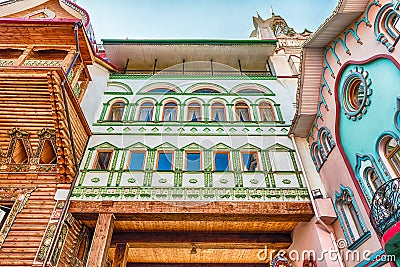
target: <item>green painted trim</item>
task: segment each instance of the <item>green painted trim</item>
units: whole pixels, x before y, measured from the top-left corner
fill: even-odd
[[[279,121],[284,121],[281,111],[280,106],[280,104],[276,104],[274,105],[275,109],[275,110],[277,114]]]
[[[167,95],[191,96],[193,96],[198,99],[204,103],[205,102],[199,98],[205,95],[210,96],[262,96],[267,97],[274,96],[276,95],[266,94],[261,94],[241,93],[210,93],[206,94],[192,93],[188,93],[185,92],[181,93],[171,93]],[[151,95],[164,96],[168,94],[162,93],[143,92],[139,92],[135,94],[138,95],[146,95],[144,96]],[[256,101],[265,100],[267,100],[265,98],[261,98]],[[271,100],[273,103],[274,105],[275,103],[275,101]],[[210,99],[213,100],[215,99]],[[186,100],[185,103],[187,102]]]
[[[257,108],[258,108],[258,104],[250,104],[250,107],[253,113],[253,120],[255,121],[259,121],[258,113]]]
[[[186,75],[160,75],[154,74],[156,75],[148,74],[126,74],[114,73],[109,76],[110,79],[120,79],[141,80],[145,80],[150,79],[157,80],[155,79],[168,80],[277,80],[277,76],[252,76],[248,75],[234,76],[210,76],[206,75],[202,76]]]
[[[137,94],[159,94],[163,95],[168,94],[178,94],[183,92],[181,88],[178,86],[174,84],[166,82],[157,82],[149,84],[148,84],[144,86],[138,90]],[[149,90],[151,90],[162,87],[170,87],[172,88],[177,91],[174,93],[161,93],[147,92],[143,92],[149,88],[150,87],[156,87]]]
[[[73,189],[72,195],[72,199],[77,200],[82,200],[93,199],[97,200],[106,199],[128,199],[132,201],[153,201],[156,199],[160,201],[208,201],[233,201],[248,202],[271,201],[304,202],[309,203],[310,197],[306,188],[218,188],[171,188],[149,187],[120,187],[78,186]]]
[[[179,107],[179,121],[181,122],[185,121],[184,115],[186,114],[185,111],[185,105],[182,103],[180,103],[178,109]]]
[[[240,40],[218,39],[101,39],[104,45],[115,45],[122,44],[120,45],[133,44],[144,44],[169,45],[173,44],[178,45],[183,45],[187,44],[194,45],[198,44],[199,45],[258,45],[262,46],[267,45],[276,45],[278,39],[244,39]]]
[[[106,142],[101,143],[95,146],[88,148],[89,151],[91,151],[99,149],[109,149],[118,150],[119,148],[112,144],[106,141]]]
[[[247,93],[250,95],[266,95],[275,96],[275,94],[271,89],[264,85],[257,83],[242,83],[235,86],[231,89],[231,93],[236,93],[233,91],[240,90],[237,88],[243,87],[250,86],[248,87],[261,87],[263,91],[264,90],[268,92],[269,93]],[[256,90],[260,88],[255,88]],[[240,95],[242,95],[241,92]],[[250,88],[252,89],[254,88]],[[236,94],[238,94],[237,92]]]
[[[203,105],[206,105],[204,100],[200,97],[201,94],[198,95],[200,96],[196,96],[187,98],[183,103],[183,105],[187,106],[189,101],[190,102],[192,101],[195,102],[200,102],[202,106]],[[197,94],[187,93],[183,93],[180,95],[188,95],[193,96],[191,95],[195,95]],[[204,94],[203,95],[204,97]]]
[[[124,83],[116,81],[111,81],[107,82],[107,87],[115,85],[115,86],[120,87],[121,87],[127,91],[125,92],[104,92],[105,95],[133,95],[133,92],[130,86]]]
[[[160,120],[160,115],[161,117],[160,113],[161,107],[162,105],[158,103],[155,106],[155,113],[154,122],[159,122]],[[147,125],[146,123],[145,125]]]
[[[240,122],[231,120],[231,122],[216,122],[212,121],[208,122],[186,122],[185,125],[196,126],[204,127],[202,126],[213,127],[219,127],[223,126],[232,127],[290,127],[290,124],[284,124],[284,122]],[[182,123],[178,122],[147,122],[139,121],[128,123],[130,122],[116,122],[106,121],[108,122],[97,123],[93,123],[93,126],[182,126]],[[226,105],[232,105],[231,103]]]
[[[130,115],[128,121],[132,122],[135,121],[135,117],[137,110],[138,105],[135,103],[133,104],[128,104],[131,106],[130,111],[131,109]]]
[[[105,116],[109,106],[109,103],[103,103],[103,106],[99,121],[104,121]]]
[[[184,93],[188,94],[192,94],[191,90],[198,90],[203,88],[212,89],[217,91],[221,91],[222,89],[222,92],[216,93],[198,94],[199,95],[205,95],[209,96],[210,95],[229,94],[229,90],[227,89],[223,86],[218,84],[206,82],[199,82],[201,83],[196,83],[188,87],[184,92]],[[197,88],[198,87],[200,88]]]
[[[129,116],[131,111],[130,110],[132,106],[129,102],[128,102],[124,110],[123,117],[122,121],[123,119],[123,121],[127,121],[129,120]]]
[[[122,135],[129,136],[127,135],[134,136],[242,136],[246,137],[251,136],[266,136],[264,137],[271,136],[288,136],[288,134],[227,134],[223,133],[219,134],[199,133],[162,133],[164,132],[158,133],[113,133],[97,132],[93,132],[93,135],[107,135],[109,136],[114,135],[114,136],[118,135]]]

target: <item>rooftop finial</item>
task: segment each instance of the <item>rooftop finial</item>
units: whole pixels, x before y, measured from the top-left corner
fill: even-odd
[[[262,20],[262,18],[258,12],[259,11],[256,11],[257,17]]]
[[[270,8],[271,16],[275,16],[275,14],[272,6],[270,6]]]

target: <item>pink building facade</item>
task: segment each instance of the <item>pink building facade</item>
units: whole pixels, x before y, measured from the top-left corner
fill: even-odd
[[[331,16],[327,19],[304,45],[301,60],[301,71],[297,96],[297,108],[291,132],[295,137],[298,146],[309,151],[303,151],[303,157],[310,157],[315,165],[306,167],[307,176],[314,177],[318,173],[321,181],[310,182],[311,189],[320,189],[323,199],[327,198],[331,199],[338,218],[331,226],[344,263],[348,266],[382,266],[386,264],[399,267],[399,181],[399,116],[398,118],[400,85],[399,62],[400,54],[397,45],[400,31],[399,18],[399,1],[350,1],[341,1]],[[360,257],[348,257],[352,254]]]

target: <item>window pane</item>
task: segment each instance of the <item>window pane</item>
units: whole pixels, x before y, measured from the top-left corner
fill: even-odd
[[[140,111],[139,120],[142,121],[150,121],[152,120],[152,116],[153,108],[151,107],[142,107]]]
[[[186,170],[189,171],[200,171],[200,153],[186,153]]]
[[[130,161],[129,170],[143,170],[143,166],[145,154],[144,152],[132,152]]]
[[[94,168],[97,169],[104,170],[108,169],[110,160],[111,158],[111,152],[98,152],[97,156],[97,160],[95,165]]]
[[[359,216],[356,211],[353,205],[351,203],[348,207],[351,215],[351,219],[352,219],[355,225],[356,231],[357,229],[358,236],[362,236],[364,233],[364,232],[359,219]]]
[[[266,122],[270,121],[274,121],[276,120],[274,114],[272,106],[269,104],[264,102],[259,104],[261,119],[261,121]]]
[[[158,162],[158,166],[157,170],[172,170],[172,153],[159,153]]]
[[[121,102],[117,102],[112,105],[110,109],[110,113],[108,119],[108,120],[113,121],[122,121],[122,117],[124,112],[125,104]]]
[[[216,153],[215,156],[214,161],[215,159],[215,170],[218,171],[224,171],[229,170],[229,155],[226,153]]]
[[[246,108],[236,108],[236,111],[239,121],[250,121],[249,112],[248,114],[248,109]]]
[[[257,169],[257,158],[256,153],[242,153],[242,158],[244,166],[246,171],[256,171]]]
[[[170,103],[172,102],[165,104],[164,109],[164,113],[163,120],[166,121],[176,121],[177,115],[177,111],[176,113],[177,107],[178,106],[174,103]]]
[[[187,120],[190,121],[199,121],[200,119],[201,110],[201,106],[200,105],[196,103],[191,103],[193,104],[189,104],[188,109],[188,113]]]
[[[4,224],[12,208],[12,205],[8,206],[8,205],[6,206],[0,205],[0,230],[1,228]]]
[[[211,119],[214,121],[226,121],[224,109],[224,107],[212,107],[211,114]]]

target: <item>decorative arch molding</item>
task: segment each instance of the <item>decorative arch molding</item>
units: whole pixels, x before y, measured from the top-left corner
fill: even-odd
[[[317,141],[319,146],[322,150],[322,152],[325,157],[325,159],[327,158],[333,149],[336,145],[335,141],[334,141],[330,130],[325,126],[324,126],[320,128],[318,132]]]
[[[174,84],[165,82],[156,82],[154,83],[148,84],[141,88],[138,92],[139,93],[149,93],[156,94],[175,93],[182,93],[182,92],[181,88]],[[151,92],[152,90],[161,89],[161,88],[166,89],[171,91],[169,92]]]
[[[219,97],[216,97],[209,99],[207,103],[208,105],[212,105],[213,103],[218,102],[223,104],[226,105],[230,104],[226,98]]]
[[[199,104],[204,105],[205,103],[204,99],[197,97],[189,97],[191,98],[187,98],[184,102],[183,105],[185,105],[195,102],[201,103]]]
[[[379,169],[376,164],[375,160],[373,156],[369,154],[363,155],[356,153],[356,160],[355,173],[357,180],[366,199],[369,205],[371,205],[374,194],[377,188],[380,183],[382,184],[387,181],[382,175]],[[377,181],[370,179],[377,179]]]
[[[310,147],[310,155],[312,159],[317,171],[319,172],[324,162],[325,162],[324,157],[322,153],[321,148],[318,144],[317,142],[313,142]]]
[[[400,8],[400,1],[393,1],[390,3],[386,4],[381,7],[375,19],[374,26],[374,32],[377,40],[386,47],[389,52],[393,52],[398,41],[399,36],[400,32],[391,25],[393,17],[400,19],[400,14],[399,16]]]
[[[319,172],[323,164],[327,159],[329,155],[333,149],[336,145],[336,144],[329,129],[326,126],[322,126],[318,131],[317,136],[317,140],[312,143],[310,147],[310,154],[317,171]]]
[[[120,101],[121,102],[122,102],[125,104],[124,117],[126,117],[121,120],[124,121],[127,116],[129,112],[129,110],[128,110],[130,106],[129,103],[130,103],[128,99],[124,97],[115,97],[105,102],[107,103],[103,103],[103,106],[99,121],[100,122],[102,122],[109,119],[107,119],[110,112],[110,109],[113,104]]]
[[[185,91],[185,93],[195,93],[195,91],[202,89],[211,89],[216,91],[219,93],[228,94],[228,90],[224,87],[221,85],[220,85],[213,83],[197,83],[188,87]]]
[[[124,83],[120,82],[113,81],[107,83],[107,87],[104,93],[106,95],[133,95],[133,92],[130,86]],[[113,89],[113,87],[117,89],[111,90],[106,90],[109,89]]]
[[[354,250],[366,241],[371,236],[371,232],[367,228],[362,217],[360,210],[356,201],[354,198],[354,195],[351,189],[341,184],[340,187],[340,192],[335,191],[335,198],[334,207],[336,212],[338,216],[339,222],[344,233],[345,238],[347,242],[349,250]]]
[[[256,94],[254,95],[260,94],[272,96],[275,96],[275,93],[270,89],[267,86],[256,83],[241,83],[243,84],[239,84],[233,87],[230,92],[232,94],[241,94],[240,90],[241,91],[243,91],[244,94]],[[244,91],[243,90],[254,90],[254,93],[248,92],[250,93],[247,93]],[[259,93],[255,92],[258,91],[259,91]]]
[[[375,150],[377,157],[378,155],[378,161],[383,170],[387,180],[393,178],[397,178],[398,176],[395,171],[391,166],[388,159],[386,158],[384,148],[385,150],[386,143],[390,140],[388,139],[392,138],[394,139],[398,147],[400,145],[400,141],[399,136],[395,133],[391,131],[386,131],[381,133],[381,134],[377,139],[375,146],[376,152]]]

